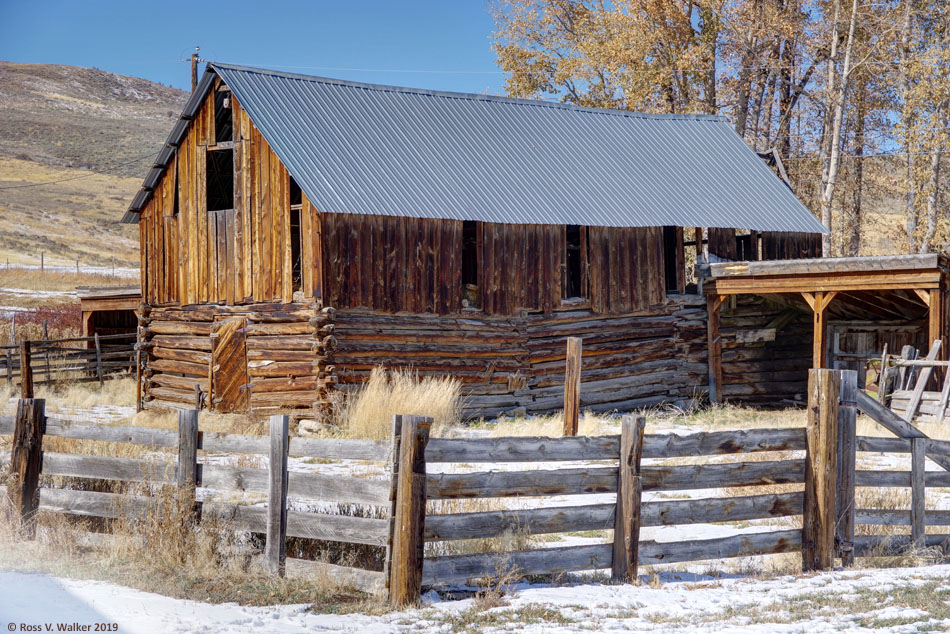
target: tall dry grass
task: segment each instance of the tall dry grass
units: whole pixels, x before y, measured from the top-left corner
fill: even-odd
[[[370,377],[358,390],[349,394],[337,415],[337,424],[343,434],[349,437],[379,440],[388,439],[391,433],[392,417],[396,414],[427,416],[433,419],[433,433],[439,435],[460,422],[462,409],[461,382],[453,377],[420,377],[415,371],[402,369],[390,370],[378,367],[372,370]]]

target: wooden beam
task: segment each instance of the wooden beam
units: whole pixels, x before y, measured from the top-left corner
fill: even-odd
[[[814,294],[807,292],[802,292],[801,294],[810,308],[814,311],[816,307],[816,299]]]
[[[641,519],[641,505],[642,487],[640,471],[645,423],[645,416],[634,416],[623,416],[621,435],[621,451],[618,478],[618,493],[616,506],[612,566],[612,579],[630,582],[636,581],[638,569],[638,554]]]
[[[415,416],[403,416],[401,432],[399,469],[397,479],[395,519],[395,528],[393,537],[390,570],[390,602],[395,607],[404,607],[417,602],[421,593],[424,547],[424,531],[426,507],[426,468],[425,451],[428,440],[432,419]]]
[[[839,406],[838,413],[838,457],[835,536],[835,546],[844,567],[854,565],[855,495],[856,434],[856,394],[859,388],[857,372],[853,370],[843,370],[841,374]]]
[[[709,392],[709,398],[712,403],[722,403],[722,346],[720,332],[720,310],[724,297],[710,294],[707,298],[707,340],[708,362]]]
[[[273,415],[269,419],[270,435],[270,451],[268,467],[268,501],[266,525],[265,566],[272,575],[284,576],[286,563],[287,503],[287,495],[289,479],[288,466],[289,442],[289,417],[285,415]]]
[[[802,543],[803,571],[830,569],[833,565],[837,476],[838,413],[841,372],[824,369],[811,369],[809,373],[808,388],[809,402],[807,411],[805,477]]]
[[[27,539],[35,539],[36,516],[39,506],[39,480],[43,460],[42,443],[46,428],[45,399],[24,398],[18,401],[15,422],[10,464],[11,483],[7,490],[13,511],[17,517],[20,537]]]
[[[922,367],[908,406],[905,411],[904,418],[907,422],[912,422],[920,405],[925,389],[935,368],[931,365]],[[927,361],[935,361],[939,355],[942,344],[940,338],[933,341],[932,346],[926,358]]]
[[[931,291],[919,289],[912,289],[915,294],[921,299],[926,306],[931,307]]]
[[[566,360],[564,394],[564,413],[563,436],[576,436],[578,432],[582,351],[582,339],[578,337],[568,337],[566,345]]]

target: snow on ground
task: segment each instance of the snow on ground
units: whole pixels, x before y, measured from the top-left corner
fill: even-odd
[[[788,576],[771,579],[738,578],[716,579],[698,577],[685,581],[668,581],[656,586],[613,585],[529,586],[516,588],[498,608],[481,607],[471,599],[450,601],[429,592],[422,608],[378,616],[314,614],[304,605],[250,607],[179,600],[96,581],[61,579],[42,574],[0,572],[0,625],[14,623],[13,631],[25,631],[19,624],[56,628],[57,623],[88,625],[116,623],[121,634],[167,633],[314,632],[357,632],[371,634],[395,632],[516,631],[527,634],[597,631],[774,634],[842,632],[876,632],[889,634],[950,629],[946,604],[950,594],[950,565],[917,568],[841,571],[808,576]]]

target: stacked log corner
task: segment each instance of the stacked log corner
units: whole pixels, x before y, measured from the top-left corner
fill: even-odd
[[[418,416],[402,416],[401,426],[398,471],[396,482],[394,529],[388,569],[390,602],[395,607],[404,607],[415,603],[421,595],[425,539],[424,532],[426,509],[426,466],[425,451],[429,436],[432,419]]]
[[[25,539],[34,539],[36,530],[36,516],[39,506],[39,477],[41,472],[43,457],[42,447],[43,437],[46,431],[45,399],[26,398],[19,400],[15,418],[13,442],[10,467],[11,481],[8,487],[8,493],[18,529],[19,536]]]
[[[808,402],[806,432],[805,486],[804,495],[802,545],[803,571],[831,569],[835,550],[836,497],[838,462],[838,415],[841,380],[841,372],[827,369],[811,369],[808,376]]]
[[[330,406],[331,401],[330,393],[335,387],[338,381],[333,363],[333,354],[337,345],[337,341],[334,335],[335,326],[334,321],[336,310],[331,307],[324,307],[317,301],[313,306],[314,314],[309,323],[313,330],[314,343],[312,348],[315,354],[315,358],[312,362],[313,372],[316,382],[316,390],[315,399],[312,405],[313,413],[319,422],[326,422],[331,415]]]

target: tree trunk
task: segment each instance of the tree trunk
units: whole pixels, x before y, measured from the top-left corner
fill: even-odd
[[[905,154],[905,228],[910,252],[916,252],[918,248],[918,218],[913,174],[914,166],[912,134],[914,123],[915,114],[910,102],[910,79],[908,69],[910,58],[910,44],[913,10],[913,0],[904,0],[903,20],[899,50],[900,66],[900,88],[902,104],[902,120],[905,138],[904,148]]]
[[[919,253],[929,253],[936,233],[938,208],[939,204],[941,159],[944,148],[945,130],[948,124],[947,109],[948,105],[945,101],[938,108],[936,121],[940,131],[935,131],[934,147],[931,155],[930,176],[928,185],[927,216],[927,225],[924,235],[920,241]]]
[[[858,256],[860,251],[863,195],[863,160],[866,140],[865,136],[866,124],[866,81],[863,75],[858,80],[855,91],[857,104],[855,125],[854,154],[854,180],[850,219],[848,226],[847,255],[853,257]]]

